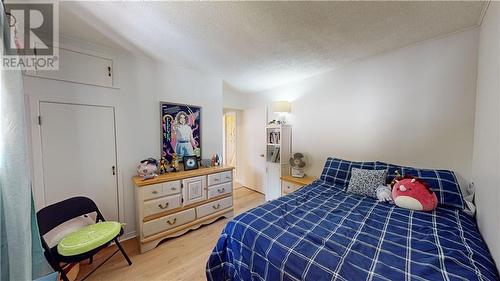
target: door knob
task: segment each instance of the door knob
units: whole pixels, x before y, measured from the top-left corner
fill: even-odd
[[[112,175],[115,175],[116,173],[116,167],[114,166],[112,166]]]

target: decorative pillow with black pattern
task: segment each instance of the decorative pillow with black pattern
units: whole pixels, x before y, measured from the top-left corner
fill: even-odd
[[[364,169],[352,168],[351,173],[351,177],[347,188],[347,192],[359,195],[372,197],[377,198],[376,190],[379,186],[384,185],[386,180],[387,174],[387,170],[368,170]]]

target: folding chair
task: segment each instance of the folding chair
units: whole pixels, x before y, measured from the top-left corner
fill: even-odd
[[[101,250],[109,246],[113,241],[118,249],[84,277],[82,280],[84,280],[104,264],[120,250],[129,265],[133,264],[121,245],[118,239],[123,233],[123,228],[121,228],[118,234],[103,244],[80,254],[69,256],[65,256],[60,254],[57,249],[57,245],[50,248],[44,238],[44,235],[61,224],[77,217],[86,215],[96,212],[96,223],[106,221],[94,202],[90,199],[86,197],[74,197],[45,207],[37,212],[37,218],[44,254],[53,269],[61,273],[61,276],[64,281],[69,281],[60,264],[76,263],[88,259],[92,264],[93,256]]]

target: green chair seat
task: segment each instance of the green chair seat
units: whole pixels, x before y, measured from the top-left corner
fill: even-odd
[[[58,253],[63,256],[73,256],[85,253],[105,244],[111,240],[119,234],[121,230],[121,225],[119,222],[109,221],[104,222],[99,222],[95,224],[89,225],[67,235],[61,240],[57,246]]]

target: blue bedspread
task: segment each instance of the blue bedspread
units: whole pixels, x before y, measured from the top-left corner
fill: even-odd
[[[325,182],[318,181],[298,191],[241,214],[229,222],[223,231],[208,261],[206,272],[208,280],[372,280],[498,280],[498,273],[490,254],[476,226],[474,219],[458,209],[440,208],[431,213],[409,211],[371,198],[349,194]]]

